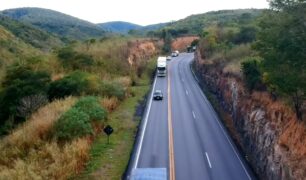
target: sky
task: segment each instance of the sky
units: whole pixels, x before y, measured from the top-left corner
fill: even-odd
[[[269,8],[267,0],[183,0],[153,0],[149,1],[145,0],[0,0],[0,10],[24,7],[37,7],[51,9],[95,23],[99,23],[111,21],[125,21],[141,25],[146,25],[179,20],[191,15],[203,13],[210,11],[229,9],[256,8]]]

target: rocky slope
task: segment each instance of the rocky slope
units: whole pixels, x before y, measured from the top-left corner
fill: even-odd
[[[218,64],[209,63],[201,58],[198,51],[195,57],[195,69],[206,89],[210,91],[217,98],[222,111],[230,117],[230,120],[225,122],[235,127],[231,130],[238,136],[238,142],[247,156],[250,162],[260,179],[279,180],[296,179],[301,180],[306,178],[306,127],[304,123],[297,120],[293,111],[280,100],[273,100],[267,92],[257,92],[249,93],[244,87],[242,80],[237,76],[224,72],[222,66]]]

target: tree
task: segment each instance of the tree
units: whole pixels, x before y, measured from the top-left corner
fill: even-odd
[[[269,11],[261,20],[259,25],[261,29],[258,35],[258,39],[254,47],[258,50],[260,54],[264,59],[262,63],[263,69],[269,77],[270,83],[276,86],[276,89],[280,92],[291,97],[295,110],[297,118],[302,120],[302,104],[305,99],[306,93],[306,53],[305,49],[306,45],[306,24],[304,23],[306,18],[306,5],[298,2],[303,2],[305,1],[285,0],[274,0],[270,2],[272,7],[273,8],[279,11]]]
[[[51,80],[50,76],[47,72],[39,71],[32,71],[29,67],[20,65],[14,65],[8,68],[7,75],[3,83],[3,89],[0,95],[0,125],[3,125],[9,117],[17,122],[22,121],[26,118],[24,113],[18,113],[18,108],[22,108],[24,100],[29,99],[26,97],[33,97],[38,94],[42,95],[46,95],[49,84]],[[32,105],[31,111],[28,107],[26,115],[28,117],[28,113],[37,110],[38,106],[44,103],[37,103],[34,108]]]

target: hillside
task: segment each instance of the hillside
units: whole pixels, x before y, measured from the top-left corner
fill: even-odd
[[[169,25],[165,26],[165,28],[170,29],[174,29],[178,31],[182,31],[183,33],[194,34],[199,34],[202,30],[204,28],[209,26],[218,24],[219,25],[235,27],[235,26],[240,25],[247,24],[255,18],[259,16],[263,10],[257,9],[240,9],[236,10],[225,10],[208,12],[203,14],[193,15],[187,17],[181,20],[174,22],[170,23]]]
[[[3,15],[0,14],[0,25],[4,28],[11,32],[15,37],[19,38],[26,43],[30,44],[34,47],[44,50],[49,50],[53,47],[56,47],[62,45],[62,44],[61,40],[57,37],[53,35],[29,25],[23,23],[12,19]]]
[[[106,33],[101,28],[94,24],[62,13],[55,11],[46,9],[36,8],[18,8],[16,9],[11,9],[2,11],[2,14],[10,17],[16,20],[31,24],[44,30],[62,37],[80,40],[85,40],[94,37],[99,37],[104,35]]]
[[[126,34],[130,31],[128,30],[137,29],[138,29],[142,27],[142,26],[135,24],[127,22],[119,21],[115,21],[111,22],[101,23],[97,24],[99,26],[103,29],[107,31],[110,31],[116,33]]]

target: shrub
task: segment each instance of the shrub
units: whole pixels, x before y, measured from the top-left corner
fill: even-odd
[[[107,115],[107,113],[105,109],[101,107],[101,106],[99,103],[97,98],[92,96],[88,96],[90,97],[84,97],[79,100],[73,107],[85,113],[89,116],[90,121],[101,121],[106,119]]]
[[[103,96],[108,97],[112,97],[112,96],[116,97],[120,100],[123,100],[125,96],[125,90],[123,86],[117,83],[105,82],[103,82],[101,86],[102,86],[101,89]]]
[[[64,66],[69,67],[70,67],[73,69],[83,69],[93,65],[94,64],[94,60],[92,56],[87,54],[75,52],[72,47],[66,47],[61,49],[58,52],[58,56]]]
[[[90,123],[89,115],[88,115],[84,112],[76,108],[72,108],[63,114],[55,124],[54,129],[54,133],[56,138],[60,140],[71,140],[74,138],[80,137],[94,133],[92,127]]]
[[[48,87],[51,80],[50,76],[47,72],[39,71],[34,71],[27,67],[22,66],[18,65],[14,65],[8,69],[6,78],[5,79],[3,85],[4,88],[0,96],[0,111],[1,109],[0,115],[1,125],[11,116],[17,123],[21,120],[24,120],[25,117],[21,117],[21,119],[17,119],[15,118],[17,114],[17,110],[23,98],[30,96],[41,94],[42,95],[46,95]],[[38,107],[36,105],[36,108],[32,109],[31,112],[35,111]]]
[[[246,61],[241,63],[241,68],[243,73],[244,79],[248,89],[251,91],[255,89],[259,89],[262,87],[261,74],[259,67],[259,63],[258,58],[248,58]]]
[[[58,98],[63,98],[67,96],[73,95],[77,96],[81,95],[81,93],[85,91],[88,84],[88,79],[87,81],[88,74],[83,72],[77,71],[75,71],[69,75],[59,80],[57,80],[51,83],[48,92],[49,99],[52,100]]]

